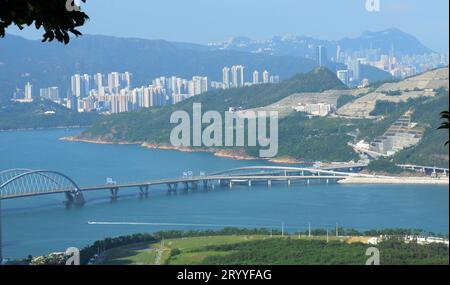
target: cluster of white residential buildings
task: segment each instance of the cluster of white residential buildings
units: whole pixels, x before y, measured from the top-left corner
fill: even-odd
[[[230,68],[226,67],[223,70],[223,82],[210,82],[206,76],[194,76],[189,80],[174,76],[168,77],[163,76],[153,79],[150,85],[132,88],[133,73],[128,72],[120,73],[115,71],[108,74],[97,73],[93,75],[85,74],[74,74],[70,79],[70,87],[66,97],[60,96],[58,87],[40,88],[39,97],[50,100],[78,112],[93,112],[116,113],[127,112],[140,109],[175,104],[191,97],[199,95],[213,89],[220,89],[237,88],[266,83],[279,83],[279,77],[272,75],[266,70],[262,72],[262,78],[257,70],[253,72],[252,82],[245,82],[244,65],[235,65]],[[33,102],[32,84],[27,83],[23,91],[18,89],[14,95],[13,100],[21,102]]]
[[[277,75],[272,75],[266,70],[262,71],[254,70],[251,77],[251,81],[245,81],[245,67],[241,65],[235,65],[231,67],[224,67],[222,71],[222,82],[212,82],[212,88],[220,89],[224,89],[244,87],[256,85],[261,84],[276,84],[280,82],[280,77]]]
[[[320,103],[316,103],[318,104],[300,104],[294,107],[295,111],[305,113],[311,116],[313,116],[324,117],[336,112],[336,106],[332,104]]]

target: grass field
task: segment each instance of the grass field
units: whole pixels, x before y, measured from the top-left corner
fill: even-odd
[[[240,243],[264,240],[273,239],[281,239],[281,237],[257,236],[210,236],[206,237],[195,237],[175,239],[169,239],[164,241],[163,253],[159,264],[182,265],[193,265],[202,264],[205,259],[212,256],[216,256],[231,255],[233,251],[226,252],[213,250],[207,250],[207,247],[236,244]],[[161,243],[155,244],[137,244],[120,247],[105,252],[102,264],[109,265],[156,265],[158,250],[161,250]],[[291,239],[312,240],[326,240],[326,237],[304,237],[292,236]],[[343,238],[329,237],[329,241],[346,240]],[[170,255],[175,249],[181,252],[176,255]]]

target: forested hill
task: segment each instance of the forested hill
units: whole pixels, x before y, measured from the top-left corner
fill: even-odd
[[[85,126],[89,126],[99,119],[100,115],[96,113],[76,113],[62,106],[47,100],[35,100],[34,102],[30,103],[7,102],[0,104],[0,130],[33,129],[63,127]]]
[[[173,127],[170,123],[170,116],[173,111],[178,110],[184,110],[192,113],[192,106],[194,102],[202,103],[202,107],[204,111],[213,110],[221,112],[227,111],[231,107],[241,107],[245,109],[265,106],[276,102],[294,93],[303,92],[319,92],[330,89],[346,89],[345,85],[329,70],[321,68],[317,68],[312,71],[304,74],[298,74],[290,79],[274,85],[268,84],[243,88],[232,89],[208,92],[202,95],[191,98],[176,105],[135,112],[118,114],[105,117],[84,133],[81,137],[110,140],[145,141],[159,143],[169,143],[169,138],[170,132]]]
[[[411,163],[423,165],[432,165],[448,167],[448,147],[444,147],[444,142],[448,140],[448,132],[437,129],[441,122],[439,113],[448,106],[448,89],[440,89],[435,97],[424,97],[414,99],[401,103],[378,102],[372,116],[383,116],[383,120],[358,119],[327,117],[317,117],[311,118],[302,113],[294,113],[279,121],[279,148],[278,157],[288,157],[310,162],[319,161],[325,162],[359,160],[358,156],[348,144],[364,139],[369,142],[386,131],[393,122],[410,109],[414,109],[413,121],[424,127],[426,131],[422,141],[416,146],[402,151],[393,157],[395,163]],[[241,107],[245,109],[266,106],[294,93],[303,92],[318,92],[330,89],[340,89],[346,88],[331,72],[325,69],[316,69],[308,73],[297,75],[277,85],[264,85],[245,88],[209,92],[182,102],[176,105],[128,113],[123,113],[104,117],[80,136],[85,139],[112,141],[147,142],[165,145],[170,144],[169,136],[174,125],[170,123],[170,115],[177,110],[183,110],[192,113],[193,103],[202,103],[202,112],[213,110],[221,112],[227,111],[231,107]],[[258,156],[258,148],[246,148],[245,152],[253,156]],[[358,137],[350,136],[351,133],[359,133]],[[243,149],[235,149],[241,154]]]
[[[355,143],[363,139],[370,143],[376,137],[380,136],[401,116],[409,110],[414,109],[412,120],[425,129],[424,137],[418,145],[401,151],[389,159],[394,163],[436,166],[448,168],[449,164],[449,148],[443,144],[448,140],[448,130],[437,130],[441,123],[440,112],[447,108],[449,103],[448,90],[441,89],[435,97],[411,99],[406,102],[396,103],[380,101],[377,105],[372,115],[384,116],[384,120],[351,119],[327,117],[323,118],[317,117],[311,119],[301,113],[295,113],[280,121],[279,140],[279,156],[285,156],[308,161],[340,161],[359,160],[358,156],[348,144],[350,142]],[[349,133],[359,133],[357,138],[351,137]],[[250,154],[257,155],[255,149],[251,149]]]

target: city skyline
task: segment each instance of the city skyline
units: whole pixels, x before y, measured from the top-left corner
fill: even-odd
[[[39,89],[39,96],[33,96],[33,85],[27,81],[23,90],[17,87],[11,99],[13,101],[23,103],[31,103],[37,98],[50,100],[76,112],[90,112],[95,111],[103,113],[118,113],[147,108],[176,104],[188,98],[200,95],[212,89],[222,89],[239,88],[262,84],[276,84],[280,82],[279,75],[270,75],[269,71],[264,70],[260,81],[258,69],[253,71],[251,81],[245,81],[245,67],[241,65],[234,65],[230,68],[225,66],[222,70],[223,82],[210,81],[207,76],[193,75],[191,80],[173,76],[161,76],[153,79],[149,85],[132,86],[133,73],[127,71],[123,72],[117,72],[86,74],[73,74],[70,78],[70,84],[65,96],[61,94],[58,86],[52,86]]]

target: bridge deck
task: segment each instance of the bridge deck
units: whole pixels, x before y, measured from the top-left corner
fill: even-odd
[[[83,192],[100,191],[102,190],[119,189],[146,187],[162,185],[186,183],[197,183],[205,181],[207,182],[214,181],[250,181],[254,182],[269,181],[285,181],[292,180],[290,181],[303,180],[341,180],[347,178],[348,176],[337,175],[331,176],[330,175],[324,176],[291,176],[269,175],[262,176],[258,175],[252,176],[239,175],[231,176],[226,175],[222,176],[216,175],[218,176],[204,176],[183,178],[173,179],[151,180],[143,182],[116,184],[109,184],[93,186],[80,187],[79,190]],[[4,200],[25,197],[48,195],[62,193],[70,192],[73,190],[67,189],[56,190],[47,192],[33,193],[22,193],[14,195],[5,195],[0,198]]]

